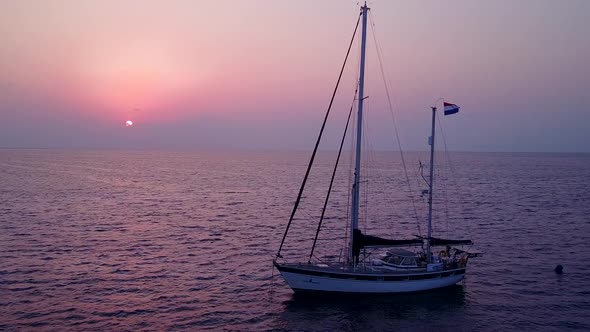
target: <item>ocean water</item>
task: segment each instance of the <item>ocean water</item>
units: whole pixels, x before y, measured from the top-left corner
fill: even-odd
[[[0,150],[0,330],[17,331],[111,330],[348,331],[480,330],[485,331],[520,330],[590,330],[590,154],[452,153],[452,168],[442,162],[438,176],[435,235],[472,238],[483,257],[470,260],[466,281],[453,287],[430,293],[377,296],[295,296],[270,264],[277,250],[309,158],[309,152],[207,152],[40,150]],[[405,155],[410,179],[409,188],[397,153],[371,153],[361,220],[367,232],[398,237],[424,232],[426,204],[417,194],[422,187],[416,165],[427,155],[413,152]],[[319,160],[282,254],[289,259],[304,259],[308,254],[335,153],[323,152]],[[339,258],[345,234],[350,157],[345,156],[315,256],[319,259]],[[557,264],[563,265],[564,273],[559,275],[552,271]]]

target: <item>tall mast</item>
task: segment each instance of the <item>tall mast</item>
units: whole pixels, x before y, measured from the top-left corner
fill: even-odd
[[[359,187],[360,179],[361,153],[362,129],[363,125],[362,122],[364,93],[364,81],[365,59],[367,20],[367,14],[369,9],[366,3],[361,7],[362,17],[362,26],[361,49],[360,67],[358,112],[357,119],[356,150],[354,179],[352,191],[352,211],[350,239],[349,261],[353,263],[353,250],[354,230],[358,229],[359,210],[360,202],[359,198],[360,186]]]
[[[429,207],[428,222],[427,251],[427,262],[431,264],[431,249],[430,242],[431,244],[432,224],[432,217],[433,195],[434,169],[434,157],[435,135],[435,117],[437,108],[432,106],[432,125],[431,134],[429,142],[431,146],[430,155],[430,167],[429,174],[430,172],[429,181],[429,194],[428,203]]]

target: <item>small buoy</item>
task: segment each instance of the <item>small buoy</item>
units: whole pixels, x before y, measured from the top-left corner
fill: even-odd
[[[559,274],[563,273],[563,266],[561,265],[557,265],[554,270],[555,272],[555,273]]]

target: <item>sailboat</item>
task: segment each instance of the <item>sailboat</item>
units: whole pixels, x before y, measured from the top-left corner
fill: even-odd
[[[428,232],[426,236],[419,236],[409,239],[390,239],[364,234],[359,227],[361,168],[361,156],[363,121],[365,58],[368,7],[365,3],[362,7],[342,69],[309,163],[281,243],[273,263],[289,286],[296,292],[305,291],[355,293],[400,293],[426,291],[454,285],[464,279],[467,267],[468,259],[474,255],[455,246],[472,245],[472,240],[455,240],[436,238],[432,236],[435,124],[437,107],[432,107],[432,124],[430,140],[430,163],[428,187],[424,192],[428,194]],[[354,150],[354,178],[352,183],[350,225],[346,260],[329,262],[312,263],[312,257],[334,180],[335,168],[332,177],[309,258],[306,262],[287,262],[281,254],[286,237],[299,205],[325,126],[335,94],[360,22],[362,20],[359,79],[357,88],[358,96],[356,139]],[[371,248],[382,248],[388,251],[375,258],[369,258],[360,252]],[[456,112],[459,108],[452,104],[445,104],[445,111]],[[337,158],[336,167],[340,158],[346,132],[346,128]],[[445,248],[437,253],[435,247]],[[406,248],[419,248],[419,250],[410,250]]]

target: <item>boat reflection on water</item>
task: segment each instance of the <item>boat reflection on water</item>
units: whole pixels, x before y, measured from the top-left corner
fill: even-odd
[[[292,294],[291,298],[284,302],[284,311],[277,319],[275,329],[287,331],[300,331],[356,330],[371,331],[401,329],[410,330],[451,329],[460,325],[462,330],[470,327],[471,323],[463,321],[458,325],[454,318],[465,317],[468,304],[467,293],[463,285],[459,284],[426,292],[386,294],[350,294],[315,292],[299,292]]]
[[[320,307],[324,305],[331,308],[337,307],[356,306],[360,305],[380,307],[387,305],[398,306],[399,308],[413,306],[411,307],[423,305],[423,308],[435,307],[439,304],[444,304],[446,309],[453,307],[462,306],[465,302],[465,296],[466,292],[463,286],[459,284],[432,291],[425,292],[409,293],[378,294],[350,293],[343,294],[341,293],[297,292],[292,294],[292,298],[284,303],[296,310],[308,307],[313,309],[314,305]]]

